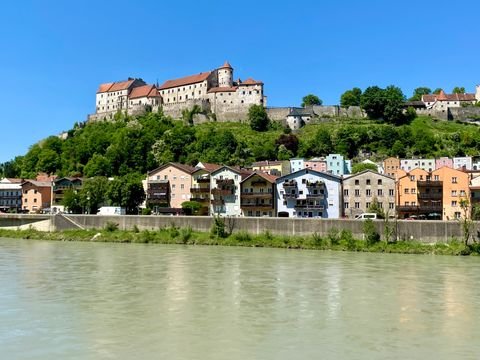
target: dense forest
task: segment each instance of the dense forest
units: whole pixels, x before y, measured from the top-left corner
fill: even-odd
[[[418,117],[403,125],[397,125],[379,120],[357,119],[333,119],[305,126],[295,134],[278,123],[271,121],[263,131],[253,130],[249,123],[228,123],[210,122],[193,126],[187,121],[174,120],[159,113],[150,113],[137,117],[118,117],[114,121],[77,124],[69,131],[66,139],[51,136],[33,145],[26,154],[0,165],[0,177],[11,177],[34,178],[39,171],[62,176],[111,177],[135,174],[142,175],[164,163],[173,161],[194,165],[199,161],[244,166],[259,160],[288,159],[292,157],[310,157],[324,156],[330,153],[339,153],[357,161],[367,156],[373,160],[380,160],[388,156],[411,157],[431,157],[472,155],[480,153],[480,131],[476,125],[435,120],[427,117]]]

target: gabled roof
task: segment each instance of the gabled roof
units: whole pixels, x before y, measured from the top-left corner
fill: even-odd
[[[60,182],[66,180],[70,182],[73,182],[78,181],[83,182],[83,178],[75,177],[61,177],[63,178],[56,179],[54,182],[55,184]]]
[[[341,182],[342,178],[339,176],[333,174],[322,172],[321,172],[314,170],[307,168],[309,169],[302,169],[292,173],[284,175],[276,179],[276,183],[278,184],[288,178],[294,177],[303,175],[303,173],[313,174],[314,175],[323,178],[328,178],[335,181]]]
[[[210,163],[199,162],[196,167],[197,168],[195,171],[195,172],[199,170],[205,170],[210,173],[222,167],[222,165]]]
[[[233,86],[235,87],[214,87],[209,89],[208,92],[208,93],[225,92],[236,92],[238,88],[238,87]]]
[[[388,175],[379,173],[371,170],[369,168],[358,173],[349,175],[347,179],[351,179],[364,174],[366,173],[370,173],[373,175],[377,176],[381,176],[391,180],[395,180],[394,178]]]
[[[307,109],[303,108],[290,108],[289,113],[287,116],[312,116],[312,112]]]
[[[263,82],[261,81],[255,80],[252,78],[248,78],[248,79],[238,84],[239,86],[244,85],[263,85]]]
[[[210,76],[211,72],[204,72],[194,75],[192,75],[177,79],[168,80],[159,87],[160,90],[176,87],[181,86],[193,84],[197,83],[202,82],[208,78]]]
[[[248,174],[249,176],[252,172],[251,171],[237,167],[233,167],[225,165],[222,165],[217,169],[211,172],[212,175],[221,171],[224,169],[227,169],[239,175],[243,178],[243,176]]]
[[[275,180],[279,177],[273,175],[267,174],[269,173],[259,172],[256,171],[247,176],[242,180],[242,183],[254,176],[259,176],[261,177],[270,183],[274,184],[277,181]]]
[[[140,79],[128,78],[127,80],[115,82],[105,83],[100,85],[98,90],[97,93],[110,92],[126,90],[130,88],[132,84],[137,83],[141,85],[145,85],[144,81]]]
[[[155,85],[144,85],[137,87],[133,88],[129,96],[130,99],[133,99],[145,97],[160,97],[160,95]]]
[[[170,166],[172,166],[186,173],[191,174],[197,169],[193,167],[188,165],[178,163],[170,162],[169,162],[149,172],[148,171],[148,176],[150,176],[161,170],[162,170]]]
[[[36,187],[51,187],[51,182],[40,181],[32,180],[27,180],[22,183],[22,186],[29,183]]]
[[[19,178],[2,178],[0,182],[1,183],[21,184],[24,180]]]

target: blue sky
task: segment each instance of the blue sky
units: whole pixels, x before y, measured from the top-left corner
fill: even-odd
[[[87,114],[94,111],[95,93],[99,83],[138,77],[152,83],[214,69],[228,60],[235,69],[235,78],[251,77],[264,81],[269,106],[288,106],[299,105],[303,96],[309,93],[317,94],[326,104],[338,104],[341,93],[353,87],[398,85],[408,97],[418,86],[439,87],[449,91],[455,86],[463,86],[471,93],[480,81],[480,0],[468,0],[457,3],[450,1],[379,0],[309,1],[180,1],[53,1],[4,2],[0,14],[0,78],[1,134],[0,163],[26,153],[29,146],[46,137],[71,128],[76,121],[84,121]]]

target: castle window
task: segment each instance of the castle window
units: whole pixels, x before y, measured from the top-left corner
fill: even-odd
[[[242,91],[242,95],[245,95],[245,91]]]
[[[223,103],[226,103],[226,100],[224,100]]]
[[[181,97],[180,95],[179,100],[182,100],[182,96]]]
[[[188,98],[188,94],[185,95],[185,100],[189,99]]]
[[[253,94],[252,93],[252,91],[249,91],[249,95]]]
[[[198,94],[201,95],[201,90],[200,91],[199,89]]]
[[[229,91],[228,95],[231,96],[231,93]]]
[[[244,100],[241,100],[241,103],[244,103]]]
[[[194,92],[192,92],[192,98],[194,96]]]

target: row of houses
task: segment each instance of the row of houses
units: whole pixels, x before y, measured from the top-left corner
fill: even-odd
[[[61,208],[64,195],[67,189],[81,189],[83,182],[82,178],[74,177],[67,177],[58,179],[54,176],[49,176],[41,174],[34,180],[28,179],[6,178],[0,180],[0,212],[12,212],[35,213],[39,212],[52,211],[52,207]]]
[[[430,172],[417,168],[397,178],[370,170],[366,170],[356,174],[340,176],[326,172],[305,168],[279,176],[266,172],[261,169],[246,169],[214,164],[199,163],[196,167],[175,163],[168,163],[148,173],[145,183],[146,195],[146,205],[158,213],[167,212],[180,212],[183,204],[188,201],[198,202],[201,206],[198,214],[203,215],[287,217],[352,218],[371,209],[374,204],[390,217],[451,220],[470,215],[471,204],[480,202],[480,174],[443,166]]]

